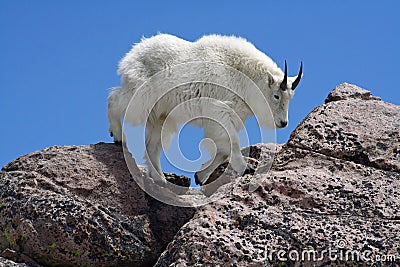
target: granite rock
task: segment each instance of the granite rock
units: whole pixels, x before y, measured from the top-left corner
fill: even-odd
[[[381,100],[381,98],[380,97],[372,96],[370,91],[364,89],[355,85],[344,82],[336,87],[329,93],[327,99],[326,97],[325,103],[335,101],[352,99],[369,100]]]
[[[17,262],[26,262],[28,257],[31,261],[31,266],[35,263],[48,266],[151,266],[168,243],[183,224],[190,220],[194,213],[194,209],[174,207],[161,203],[146,195],[136,184],[126,166],[121,146],[100,143],[95,145],[85,146],[56,146],[21,157],[4,166],[0,175],[0,251],[15,251],[7,256]],[[170,174],[168,178],[181,181],[189,186],[189,179]]]
[[[180,208],[163,204],[146,195],[137,185],[127,169],[121,148],[112,144],[100,144],[85,146],[53,147],[21,157],[4,166],[0,176],[0,265],[5,261],[23,262],[30,266],[271,266],[400,266],[400,134],[400,107],[380,100],[368,91],[354,85],[345,83],[336,87],[321,106],[315,108],[293,132],[286,145],[258,144],[242,150],[248,162],[257,168],[255,174],[238,177],[227,162],[220,166],[201,190],[217,194],[225,187],[225,194],[216,201],[198,208]],[[167,178],[177,184],[189,186],[189,179],[168,173]],[[255,181],[262,181],[254,192],[250,190]],[[146,170],[140,167],[138,175],[146,174]]]

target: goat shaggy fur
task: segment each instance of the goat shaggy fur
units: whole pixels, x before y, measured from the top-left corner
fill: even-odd
[[[284,72],[266,55],[245,39],[233,36],[210,35],[205,36],[194,42],[190,42],[168,34],[160,34],[149,38],[144,38],[130,50],[120,62],[118,72],[122,77],[122,85],[112,90],[108,98],[108,115],[110,126],[110,133],[115,142],[121,142],[123,134],[121,119],[124,115],[126,120],[134,125],[141,124],[146,125],[146,158],[150,171],[150,177],[157,178],[164,183],[165,179],[160,164],[161,144],[168,144],[178,124],[192,120],[193,116],[200,114],[213,116],[213,120],[201,119],[193,120],[193,123],[204,128],[204,137],[214,141],[216,148],[216,155],[195,174],[196,183],[204,184],[212,172],[230,156],[232,166],[238,174],[250,173],[254,171],[245,161],[240,151],[239,140],[237,133],[243,126],[246,119],[255,114],[248,103],[259,97],[253,89],[249,88],[230,72],[220,75],[220,78],[238,88],[243,98],[217,85],[204,83],[190,83],[181,85],[181,90],[174,90],[167,94],[157,102],[157,93],[151,89],[143,90],[136,105],[142,105],[143,110],[150,109],[146,114],[125,114],[132,96],[137,93],[139,88],[151,79],[156,74],[182,64],[193,62],[204,62],[213,63],[228,67],[247,77],[256,85],[268,104],[273,116],[272,127],[282,128],[287,125],[289,100],[293,97],[296,77],[287,77],[285,87],[282,86],[285,76]],[[195,72],[199,81],[207,81],[212,80],[209,72],[205,71],[199,67]],[[200,99],[205,97],[214,101],[194,105],[189,100]],[[179,112],[172,112],[174,108],[180,104],[183,109]],[[256,109],[260,110],[269,108],[257,105]],[[164,124],[169,115],[168,125]],[[185,75],[185,70],[177,74]],[[150,107],[151,103],[156,103],[154,107]],[[160,135],[165,130],[167,134]]]

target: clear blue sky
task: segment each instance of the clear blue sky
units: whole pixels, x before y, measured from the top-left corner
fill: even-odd
[[[159,32],[168,33],[193,41],[205,34],[214,33],[243,36],[271,57],[283,68],[284,59],[288,61],[290,75],[296,75],[300,61],[304,61],[304,76],[290,107],[288,128],[277,131],[278,143],[286,142],[290,134],[302,119],[316,106],[322,104],[329,91],[339,84],[346,81],[366,88],[390,103],[400,104],[400,90],[398,81],[400,45],[399,19],[400,1],[319,1],[315,0],[303,1],[167,1],[35,1],[1,0],[0,5],[0,166],[21,155],[55,145],[78,145],[112,141],[108,134],[106,107],[108,89],[119,84],[120,80],[116,73],[118,62],[134,43],[139,42],[142,36],[149,37]],[[191,151],[192,144],[183,150]]]

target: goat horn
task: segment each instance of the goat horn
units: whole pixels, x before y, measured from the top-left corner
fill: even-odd
[[[296,79],[292,84],[292,90],[294,90],[297,86],[299,83],[301,79],[302,73],[302,69],[303,65],[301,61],[301,65],[300,68],[299,73]]]
[[[284,78],[280,85],[280,90],[281,88],[284,92],[287,88],[287,63],[285,59],[285,73]]]

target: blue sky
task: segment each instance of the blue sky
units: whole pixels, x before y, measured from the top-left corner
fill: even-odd
[[[285,58],[288,62],[289,75],[296,75],[300,61],[304,61],[304,76],[292,101],[289,113],[289,125],[286,129],[277,131],[278,143],[286,142],[291,132],[314,107],[322,104],[329,91],[342,82],[350,82],[368,89],[388,102],[400,104],[400,96],[397,78],[400,60],[399,1],[316,1],[208,1],[39,1],[1,0],[0,5],[0,162],[1,166],[21,155],[55,145],[80,145],[112,141],[108,134],[108,125],[106,113],[108,88],[119,85],[120,79],[116,73],[118,62],[131,47],[133,43],[139,42],[142,36],[149,37],[159,32],[168,33],[193,41],[205,34],[216,33],[245,37],[277,62],[282,69]],[[189,137],[181,136],[185,152],[191,157],[198,155],[197,146],[189,143],[200,139],[200,135],[193,139],[188,129]]]

